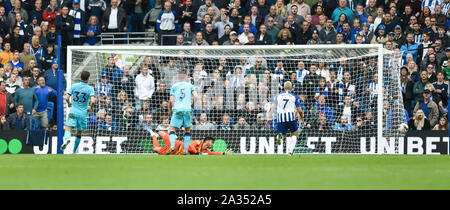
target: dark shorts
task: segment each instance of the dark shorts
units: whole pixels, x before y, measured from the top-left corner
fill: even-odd
[[[298,121],[296,120],[292,121],[286,122],[281,122],[277,123],[277,133],[287,134],[288,133],[296,132],[298,129]]]

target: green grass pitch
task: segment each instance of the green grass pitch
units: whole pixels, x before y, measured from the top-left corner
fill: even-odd
[[[219,156],[168,156],[146,155],[0,155],[0,189],[86,189],[90,190],[105,189],[137,189],[170,190],[180,189],[195,190],[225,190],[229,189],[242,190],[276,190],[329,189],[412,189],[450,189],[450,159],[447,155],[431,156],[380,155],[295,155],[291,157],[286,155],[241,155]]]

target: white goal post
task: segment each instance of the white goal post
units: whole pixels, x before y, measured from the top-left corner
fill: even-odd
[[[277,77],[279,86],[280,81],[287,81],[292,74],[300,63],[305,63],[305,69],[324,64],[329,72],[334,71],[339,78],[339,61],[346,60],[346,66],[350,69],[354,86],[363,87],[357,90],[358,98],[350,93],[351,92],[348,88],[348,95],[339,89],[334,93],[339,101],[336,106],[345,106],[345,102],[341,102],[348,96],[351,97],[352,102],[358,100],[360,104],[364,104],[369,107],[368,110],[372,110],[376,109],[375,123],[376,138],[378,142],[374,150],[370,148],[369,143],[364,142],[367,148],[366,150],[363,145],[352,145],[350,149],[337,150],[326,148],[321,149],[318,153],[353,153],[387,153],[392,153],[392,150],[380,147],[380,142],[384,136],[386,142],[389,136],[382,134],[387,130],[386,125],[387,112],[391,113],[394,108],[397,116],[402,114],[401,108],[395,107],[389,111],[385,111],[383,106],[387,96],[389,99],[388,105],[393,107],[394,103],[403,105],[400,82],[391,80],[399,80],[399,72],[401,61],[401,52],[386,51],[381,44],[374,44],[360,45],[356,44],[352,45],[286,45],[282,46],[272,45],[234,46],[143,46],[124,45],[82,46],[68,46],[67,51],[67,90],[69,90],[72,84],[79,81],[80,71],[87,70],[91,72],[91,78],[90,82],[95,88],[102,79],[101,71],[107,64],[109,58],[115,55],[121,63],[116,63],[120,69],[125,65],[130,69],[130,73],[135,78],[141,67],[145,62],[146,57],[152,57],[153,63],[161,74],[166,77],[170,77],[170,73],[164,71],[179,67],[181,62],[187,62],[184,58],[194,60],[200,58],[202,65],[193,64],[188,67],[184,66],[179,68],[189,68],[193,74],[193,83],[196,83],[195,71],[199,68],[204,68],[199,70],[200,78],[205,77],[209,85],[200,84],[205,95],[212,95],[217,98],[218,96],[210,93],[219,90],[223,92],[224,106],[229,98],[225,97],[227,88],[227,81],[231,81],[234,75],[236,66],[247,68],[241,73],[245,75],[243,91],[247,105],[252,96],[248,89],[247,84],[253,78],[247,77],[248,70],[256,65],[255,58],[261,58],[266,65],[265,69],[269,70],[271,77],[267,81],[275,81],[274,67],[277,68],[277,63],[276,59],[283,60],[282,64],[284,68],[289,69],[289,73],[283,72]],[[202,135],[211,135],[218,139],[223,140],[228,147],[241,148],[236,150],[243,150],[236,152],[244,154],[250,153],[285,153],[284,150],[272,145],[273,136],[265,136],[272,139],[266,142],[256,139],[259,149],[251,148],[252,140],[250,134],[247,139],[243,140],[241,135],[240,142],[229,142],[226,136],[216,136],[213,130],[207,131],[203,131]],[[219,59],[223,57],[226,58],[232,67],[232,72],[220,72],[223,76],[222,78],[224,82],[221,87],[211,86],[211,79]],[[376,102],[369,102],[371,94],[366,91],[365,85],[371,82],[365,76],[367,71],[372,77],[375,72],[370,72],[375,70],[367,70],[375,65],[377,75],[383,75],[378,77],[376,87],[380,87],[375,94],[376,98]],[[323,95],[328,99],[328,89],[326,93],[319,88],[314,88],[310,91],[304,95],[313,97],[304,100],[310,100],[311,106],[306,107],[310,110],[317,112],[315,104],[319,104],[318,99]],[[306,153],[315,153],[318,146],[314,140],[309,138],[303,143],[297,143],[297,146],[305,148]],[[319,111],[317,116],[310,115],[312,120],[300,126],[300,130],[310,128],[311,132],[316,132],[320,137],[321,131],[313,131],[311,127],[301,127],[304,126],[312,126],[312,121],[316,122],[323,115],[327,115],[326,111],[322,112]],[[153,153],[150,149],[137,148],[128,146],[120,151],[123,153]],[[392,131],[390,135],[401,136],[402,132],[396,132],[400,124],[405,123],[404,119],[401,117],[395,120],[395,129],[392,125],[388,130]],[[165,79],[161,77],[154,81],[154,89],[155,93],[161,81],[168,83],[166,88],[170,90],[170,84],[177,79]],[[269,90],[266,97],[271,97],[282,90],[276,88],[273,84],[268,84],[265,90]],[[234,98],[233,108],[237,108],[239,103],[238,90],[234,89],[235,93]],[[127,132],[119,130],[111,131],[112,135],[126,136]],[[355,116],[365,116],[369,111],[362,112],[357,115],[352,115],[353,120],[352,124],[356,125]],[[142,116],[137,117],[135,123],[140,125],[141,121],[145,121],[145,116],[141,112]],[[387,147],[395,149],[394,154],[398,149],[395,142],[389,142]],[[91,135],[101,129],[94,127],[85,135]],[[156,115],[160,115],[158,107],[153,109],[153,119]],[[235,124],[239,124],[239,114],[232,117]],[[339,127],[340,119],[335,119],[331,125]],[[250,63],[248,68],[244,67],[246,63],[239,63],[243,58]],[[216,131],[222,118],[213,123]],[[320,75],[328,85],[329,76]],[[170,61],[175,62],[175,67],[171,68],[167,67]],[[259,90],[255,90],[258,98],[263,93]],[[264,111],[263,103],[259,104],[260,112]],[[251,134],[254,127],[250,129],[242,129]],[[366,69],[362,74],[360,71],[360,67]],[[346,114],[341,113],[335,115],[341,117]],[[387,90],[386,85],[391,85],[390,90]],[[151,143],[151,138],[147,136],[146,139]],[[354,134],[342,134],[342,138],[347,135],[352,135]],[[376,106],[371,109],[369,103]],[[325,147],[329,146],[329,142],[325,142]],[[116,108],[115,112],[119,112],[123,111]],[[95,134],[95,136],[102,135],[109,135],[107,134]],[[260,82],[254,82],[259,87]],[[116,95],[121,91],[116,89]],[[300,90],[305,84],[301,83]],[[299,93],[304,94],[303,88]],[[199,122],[200,117],[194,119]],[[348,147],[343,144],[339,147]],[[240,138],[233,136],[234,140]],[[200,104],[199,108],[206,105]],[[117,74],[113,77],[117,80]],[[108,78],[110,82],[114,78]],[[153,98],[149,98],[150,104]],[[138,115],[138,109],[134,111]],[[301,77],[296,73],[297,78]],[[204,100],[211,100],[211,97]],[[197,131],[194,128],[193,134]],[[209,70],[204,70],[206,66]],[[97,115],[100,110],[96,110]],[[186,63],[195,63],[190,61]],[[224,87],[223,91],[219,89]],[[248,125],[248,119],[245,119]],[[115,62],[119,62],[116,58]],[[143,143],[139,143],[141,147]],[[389,92],[388,95],[384,92]],[[208,104],[215,103],[214,101]]]

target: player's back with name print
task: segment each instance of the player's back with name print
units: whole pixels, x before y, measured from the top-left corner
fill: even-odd
[[[184,81],[181,81],[174,84],[171,89],[171,93],[169,93],[175,97],[175,99],[174,110],[181,111],[190,111],[191,109],[191,93],[194,89],[193,85],[189,83]]]
[[[71,89],[69,93],[70,94],[72,95],[73,106],[72,107],[71,112],[76,112],[73,114],[84,114],[81,112],[84,112],[88,110],[89,101],[94,92],[93,88],[86,83],[80,82],[81,83],[74,84]]]
[[[277,95],[275,99],[277,115],[277,121],[280,122],[287,122],[295,120],[295,112],[296,108],[299,104],[297,96],[290,92],[282,92]]]

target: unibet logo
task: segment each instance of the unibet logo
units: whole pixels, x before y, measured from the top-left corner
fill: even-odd
[[[13,139],[9,141],[9,143],[5,140],[4,139],[0,139],[0,154],[4,154],[5,153],[9,150],[10,153],[12,154],[16,154],[20,153],[22,149],[22,145],[21,141],[17,139]]]

